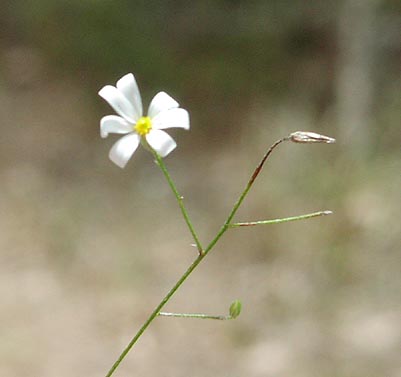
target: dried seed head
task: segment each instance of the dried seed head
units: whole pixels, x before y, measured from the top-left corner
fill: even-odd
[[[298,143],[335,143],[335,139],[327,136],[318,134],[313,132],[301,131],[296,131],[298,132],[291,133],[288,138],[290,141]]]

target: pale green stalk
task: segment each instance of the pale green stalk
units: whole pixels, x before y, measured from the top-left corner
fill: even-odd
[[[186,318],[208,319],[221,320],[228,320],[233,319],[233,317],[229,315],[230,316],[214,315],[210,315],[199,313],[177,313],[163,312],[159,312],[159,316],[173,317]]]
[[[167,180],[169,185],[171,188],[176,198],[180,208],[183,216],[192,235],[198,250],[199,254],[202,254],[203,249],[195,230],[193,226],[183,202],[183,196],[180,195],[161,157],[153,149],[152,151],[158,165],[161,169]]]
[[[320,212],[315,212],[313,213],[296,216],[284,218],[274,219],[270,220],[266,220],[247,222],[241,222],[229,224],[229,228],[241,227],[248,226],[262,225],[275,224],[287,222],[302,220],[311,218],[316,217],[324,216],[332,214],[332,211],[318,211]]]
[[[275,142],[269,149],[253,173],[247,185],[234,205],[225,222],[216,235],[205,249],[203,249],[183,202],[183,198],[179,193],[161,157],[153,150],[151,150],[155,157],[158,165],[161,169],[169,184],[177,200],[184,218],[197,246],[199,254],[189,267],[152,312],[118,358],[109,371],[105,377],[111,376],[134,345],[148,327],[158,315],[177,316],[183,316],[195,318],[208,318],[207,315],[198,314],[166,313],[162,314],[161,310],[183,283],[212,249],[224,233],[231,227],[240,226],[246,223],[237,223],[231,224],[231,221],[248,193],[256,178],[262,169],[265,162],[274,149],[281,143],[290,139],[286,137]],[[312,214],[285,219],[267,220],[276,223],[281,222],[292,221],[322,215],[323,213],[318,214],[320,215]],[[222,316],[209,316],[209,318],[216,319],[229,319]]]
[[[157,317],[160,311],[186,279],[202,260],[205,254],[199,254],[198,256],[186,271],[171,289],[146,320],[142,326],[129,343],[123,351],[119,357],[113,365],[105,377],[110,377],[118,367],[127,354],[154,319]]]

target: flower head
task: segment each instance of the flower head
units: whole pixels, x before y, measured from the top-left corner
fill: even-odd
[[[143,113],[142,101],[136,81],[133,74],[129,73],[117,81],[116,87],[109,85],[104,86],[99,92],[99,95],[108,102],[118,115],[109,115],[102,118],[100,124],[100,129],[101,137],[106,138],[109,133],[126,134],[114,144],[109,153],[110,160],[123,169],[138,147],[141,141],[145,142],[163,158],[176,148],[176,143],[163,129],[176,127],[180,128],[189,129],[190,125],[188,112],[184,109],[180,108],[178,103],[174,99],[164,92],[160,92],[151,100],[146,117]]]

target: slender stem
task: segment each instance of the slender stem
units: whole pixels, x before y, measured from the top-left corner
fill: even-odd
[[[203,249],[194,229],[183,203],[183,199],[170,176],[166,167],[162,159],[154,150],[150,148],[155,157],[157,162],[164,174],[179,204],[181,211],[194,239],[199,252],[198,256],[170,290],[149,316],[142,326],[122,352],[105,377],[110,377],[118,367],[122,361],[147,328],[159,314],[161,310],[188,277],[206,256],[222,236],[227,230],[231,221],[250,189],[256,178],[262,169],[265,162],[274,149],[281,143],[284,141],[289,140],[288,137],[277,141],[272,145],[264,156],[252,175],[245,189],[242,193],[237,201],[234,205],[225,222],[215,237],[205,249]]]
[[[245,198],[253,184],[263,167],[267,159],[276,147],[283,142],[288,140],[288,138],[287,137],[279,140],[274,143],[268,150],[255,170],[252,175],[246,187],[235,204],[228,217],[225,223],[226,227],[229,224],[237,211]]]
[[[241,194],[237,201],[234,205],[225,222],[218,233],[205,250],[204,253],[207,254],[229,227],[231,221],[235,215],[239,208],[249,191],[257,177],[261,171],[267,159],[271,154],[276,147],[283,142],[290,140],[286,137],[276,141],[268,150],[256,168],[247,184],[246,188]]]
[[[202,246],[193,226],[183,202],[183,196],[180,195],[165,165],[163,160],[159,154],[152,150],[153,153],[156,159],[157,164],[158,164],[166,178],[176,198],[180,208],[183,216],[192,235],[199,253],[202,254],[203,250]]]
[[[307,219],[315,217],[323,216],[332,214],[332,211],[320,211],[318,212],[291,217],[268,220],[257,221],[247,222],[241,222],[229,224],[229,228],[248,226],[263,225],[271,224],[275,224],[294,221]]]
[[[198,265],[202,260],[206,254],[200,254],[194,261],[186,271],[180,278],[163,299],[153,311],[136,334],[135,335],[123,351],[119,357],[113,365],[105,377],[110,377],[118,367],[122,361],[131,349],[151,323],[158,315],[161,310],[191,273]]]
[[[233,317],[229,315],[230,316],[214,315],[210,315],[198,313],[177,313],[163,312],[159,312],[158,315],[161,316],[171,317],[188,318],[208,319],[221,320],[228,320],[233,319]]]

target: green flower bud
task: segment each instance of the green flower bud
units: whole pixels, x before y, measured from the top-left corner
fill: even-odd
[[[230,316],[234,319],[238,317],[240,314],[242,309],[242,305],[240,301],[238,300],[234,300],[236,301],[233,301],[229,309]]]

